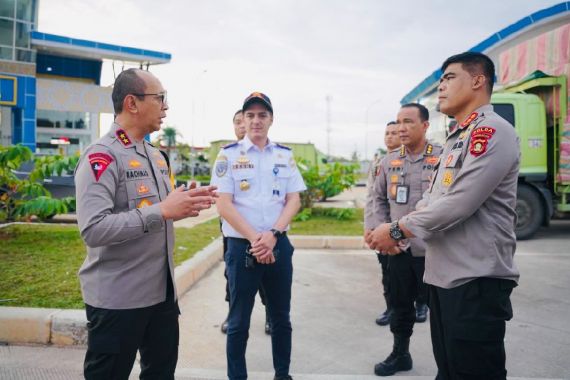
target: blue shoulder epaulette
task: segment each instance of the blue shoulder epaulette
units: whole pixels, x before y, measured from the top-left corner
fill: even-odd
[[[278,143],[275,144],[277,148],[278,147],[286,150],[291,150],[291,148],[284,145],[282,145]]]
[[[232,143],[231,143],[221,147],[221,149],[225,149],[238,145],[238,142],[234,142]]]

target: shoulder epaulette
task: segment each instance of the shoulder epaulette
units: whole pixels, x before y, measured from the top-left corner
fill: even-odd
[[[228,144],[224,146],[223,145],[221,149],[225,149],[233,147],[239,144],[237,143],[239,142],[235,142]]]
[[[278,143],[275,144],[277,148],[278,147],[286,150],[291,150],[291,148],[284,145],[282,145]]]

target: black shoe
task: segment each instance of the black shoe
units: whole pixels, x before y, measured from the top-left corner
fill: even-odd
[[[407,371],[412,369],[413,364],[411,356],[409,352],[409,346],[410,338],[403,338],[399,336],[394,336],[394,341],[393,350],[385,360],[375,365],[374,372],[377,376],[389,376],[401,371]]]
[[[374,370],[375,375],[380,376],[389,376],[393,375],[397,372],[402,371],[407,371],[412,369],[413,363],[410,353],[399,353],[392,352],[384,361],[379,363],[375,365]]]
[[[392,315],[392,309],[388,309],[385,311],[375,320],[376,324],[380,325],[381,326],[385,326],[390,324],[390,320]]]
[[[280,377],[276,376],[275,375],[274,380],[292,380],[294,379],[290,376],[288,375],[286,376],[278,376]]]
[[[416,304],[416,322],[421,323],[425,322],[427,320],[428,306],[425,304]]]
[[[271,325],[269,316],[267,310],[266,311],[265,328],[265,334],[270,335],[271,335]],[[285,379],[287,379],[286,377]]]
[[[225,334],[227,334],[228,324],[228,319],[226,316],[226,318],[222,324],[221,325],[221,332]]]

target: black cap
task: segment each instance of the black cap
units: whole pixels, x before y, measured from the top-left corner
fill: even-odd
[[[258,92],[254,92],[248,96],[244,101],[244,103],[242,109],[244,111],[246,111],[248,107],[255,103],[258,103],[263,105],[273,114],[273,110],[271,102],[268,96],[262,93]]]

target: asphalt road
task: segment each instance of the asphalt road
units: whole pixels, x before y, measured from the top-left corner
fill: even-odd
[[[372,379],[374,363],[385,358],[390,351],[392,341],[388,328],[375,325],[373,320],[384,307],[380,292],[378,263],[371,252],[364,250],[297,250],[294,257],[295,266],[292,309],[293,333],[292,373],[296,379],[342,380],[357,379]],[[570,379],[570,240],[570,221],[557,221],[549,229],[541,230],[533,240],[518,242],[516,262],[521,272],[521,283],[513,292],[514,319],[507,324],[506,345],[509,378],[554,379]],[[224,295],[223,264],[219,264],[180,300],[182,312],[180,353],[177,374],[177,379],[223,379],[225,372],[225,337],[218,329],[227,311]],[[0,379],[80,379],[84,348],[2,346],[0,350]],[[270,340],[263,332],[263,309],[257,301],[252,320],[247,356],[249,369],[253,379],[272,379]],[[415,367],[399,379],[434,379],[435,369],[429,337],[429,323],[417,324],[410,345]],[[134,379],[138,371],[135,364]]]

